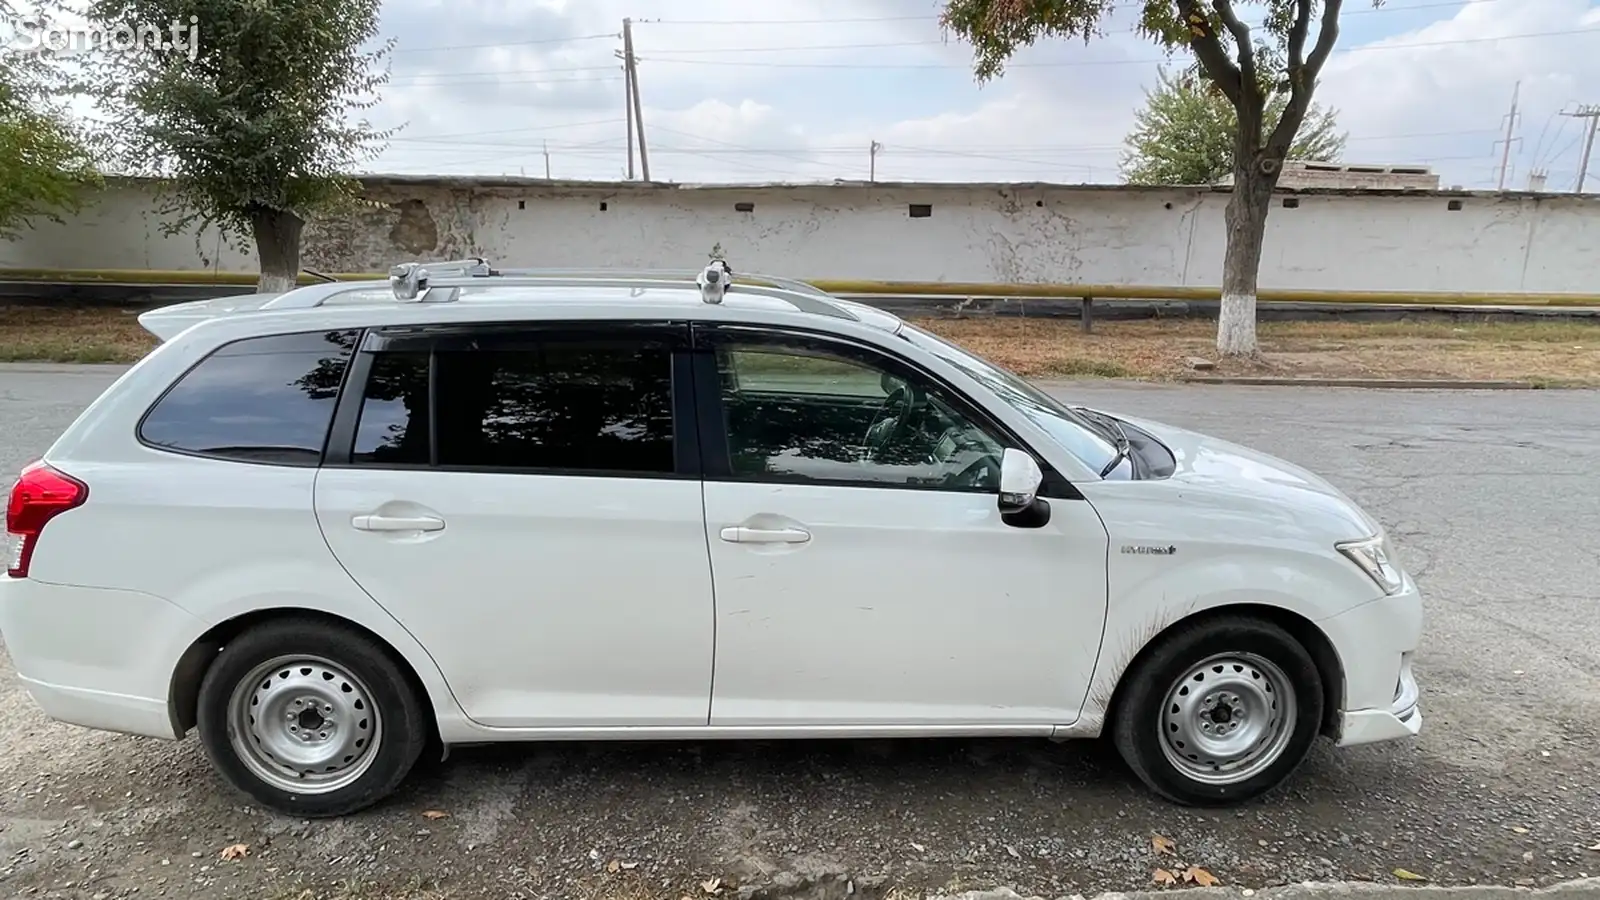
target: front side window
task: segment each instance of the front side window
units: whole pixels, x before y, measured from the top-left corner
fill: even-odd
[[[1111,438],[1087,419],[1014,374],[908,323],[901,332],[908,340],[962,370],[1055,439],[1062,447],[1097,471],[1115,456],[1116,447]]]
[[[919,378],[898,374],[857,357],[820,349],[756,343],[719,347],[717,357],[732,477],[743,480],[806,481],[884,487],[914,487],[997,492],[1004,444],[966,416],[942,389]]]
[[[579,341],[556,338],[503,348],[386,352],[376,354],[365,391],[351,458],[358,465],[434,465],[442,467],[670,475],[675,469],[671,384],[671,349],[667,344],[644,341]]]
[[[248,461],[311,466],[319,465],[343,375],[359,336],[359,330],[274,335],[241,340],[224,345],[182,376],[145,416],[137,434],[149,446],[186,453]]]

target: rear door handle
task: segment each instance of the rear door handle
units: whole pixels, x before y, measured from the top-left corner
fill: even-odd
[[[801,528],[758,529],[745,526],[730,526],[722,528],[719,535],[725,541],[736,543],[803,543],[811,540],[811,533]]]
[[[415,531],[433,531],[442,530],[445,526],[444,519],[432,516],[392,516],[371,514],[354,516],[351,523],[355,529],[366,531],[392,532]]]

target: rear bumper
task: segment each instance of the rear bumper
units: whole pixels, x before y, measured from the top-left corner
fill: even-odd
[[[46,716],[56,721],[98,730],[173,740],[178,738],[166,701],[50,684],[19,675],[21,683]]]
[[[46,715],[57,721],[95,729],[168,739],[179,738],[168,707],[174,663],[186,645],[186,638],[204,631],[204,623],[163,599],[139,592],[55,585],[32,580],[0,577],[0,632],[23,686]]]

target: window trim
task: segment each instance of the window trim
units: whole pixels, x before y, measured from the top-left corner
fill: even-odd
[[[699,479],[702,466],[688,355],[690,339],[688,323],[674,320],[544,320],[528,322],[497,322],[418,326],[397,326],[369,329],[348,368],[333,420],[334,424],[324,456],[323,468],[355,471],[522,475],[527,476],[670,480]],[[652,340],[668,344],[670,407],[672,417],[674,470],[665,472],[437,464],[436,354],[439,349],[510,349],[524,343],[541,343],[540,334],[557,334],[569,340]],[[388,352],[423,352],[429,353],[429,463],[355,463],[353,453],[366,386],[377,354]]]
[[[1045,475],[1038,496],[1049,499],[1085,500],[1084,495],[1029,443],[947,379],[900,354],[871,343],[829,332],[798,327],[740,323],[694,322],[692,330],[698,396],[700,437],[706,481],[749,484],[786,484],[886,490],[907,490],[959,494],[992,494],[984,489],[955,489],[939,485],[921,485],[770,475],[739,476],[733,473],[716,354],[718,347],[732,343],[770,346],[780,349],[817,349],[937,387],[959,412],[1005,447],[1019,449],[1032,455]]]
[[[325,464],[345,392],[368,330],[360,327],[347,328],[320,328],[250,335],[227,341],[212,348],[174,377],[146,407],[134,424],[134,438],[139,445],[150,451],[184,457],[239,464],[282,468],[315,469]],[[325,429],[316,460],[303,462],[255,459],[179,448],[158,444],[145,438],[144,431],[149,418],[173,392],[199,369],[229,347],[253,341],[326,334],[330,332],[354,333],[355,340],[342,372],[339,384],[335,387],[334,410]]]

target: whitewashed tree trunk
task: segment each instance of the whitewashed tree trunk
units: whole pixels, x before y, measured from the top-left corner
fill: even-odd
[[[300,244],[304,221],[292,211],[258,207],[250,215],[260,266],[257,293],[280,293],[292,290],[297,286],[299,272]]]
[[[1226,239],[1216,346],[1219,356],[1252,358],[1258,355],[1256,297],[1258,274],[1265,234],[1267,216],[1277,179],[1276,160],[1265,163],[1272,173],[1263,171],[1262,158],[1251,155],[1235,166],[1232,194],[1225,213]]]

